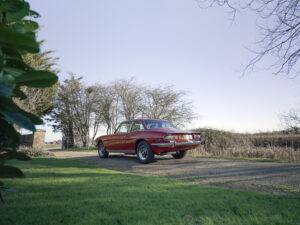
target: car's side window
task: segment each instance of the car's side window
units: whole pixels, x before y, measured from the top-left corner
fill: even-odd
[[[134,121],[136,122],[133,122],[131,129],[131,132],[142,130],[144,130],[144,127],[142,123],[138,121]]]
[[[130,123],[121,123],[116,132],[117,134],[128,133],[130,128]]]

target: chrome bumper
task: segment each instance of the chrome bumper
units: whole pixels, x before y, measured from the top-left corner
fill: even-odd
[[[191,141],[183,142],[179,142],[171,141],[173,142],[165,143],[155,143],[151,144],[151,145],[159,147],[169,147],[184,146],[194,145],[198,145],[202,143],[202,141]]]

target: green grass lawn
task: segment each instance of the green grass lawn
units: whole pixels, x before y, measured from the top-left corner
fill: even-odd
[[[0,204],[0,225],[16,224],[33,225],[44,225],[70,224],[93,225],[148,224],[170,224],[174,225],[179,224],[211,225],[228,224],[250,225],[261,224],[279,225],[286,224],[295,225],[300,224],[300,198],[295,196],[274,196],[267,194],[222,189],[196,185],[165,178],[140,176],[100,169],[71,160],[47,159],[35,159],[29,162],[12,162],[22,168],[28,178],[22,179],[4,179],[6,185],[15,187],[18,191],[14,193],[4,193],[6,204]]]

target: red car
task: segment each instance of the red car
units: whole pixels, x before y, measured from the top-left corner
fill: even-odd
[[[98,148],[98,153],[100,158],[107,158],[110,152],[130,154],[136,154],[138,159],[142,163],[148,163],[154,160],[154,155],[162,155],[170,152],[175,159],[182,159],[186,154],[187,150],[193,149],[197,147],[202,143],[202,139],[200,133],[180,131],[171,123],[165,120],[145,119],[137,119],[130,121],[124,121],[119,125],[114,134],[110,135],[101,136],[96,139],[96,143]]]

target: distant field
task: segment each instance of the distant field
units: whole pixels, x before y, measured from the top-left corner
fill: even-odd
[[[28,178],[22,179],[5,179],[5,184],[19,189],[16,193],[4,193],[6,204],[0,206],[0,224],[15,225],[41,224],[45,225],[68,224],[86,225],[101,224],[115,225],[120,224],[163,224],[182,225],[187,224],[216,225],[220,224],[237,225],[271,225],[278,224],[295,225],[300,224],[300,197],[276,196],[265,194],[222,189],[192,184],[165,178],[134,175],[102,169],[67,159],[45,159],[40,158],[27,162],[12,162],[22,168]]]

